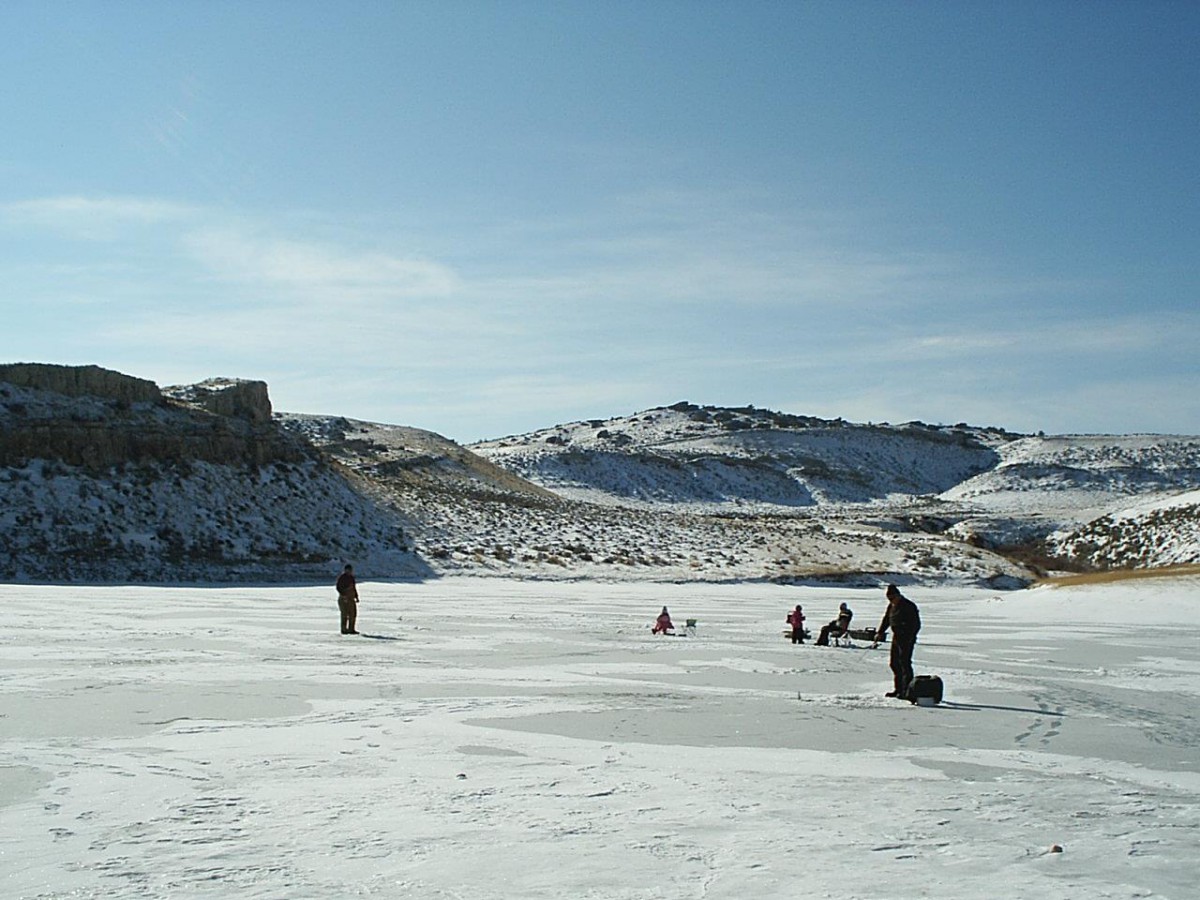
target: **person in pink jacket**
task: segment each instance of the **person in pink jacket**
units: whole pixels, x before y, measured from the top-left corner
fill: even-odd
[[[666,606],[665,605],[656,620],[656,622],[652,629],[652,634],[666,633],[675,630]]]
[[[803,643],[805,639],[805,633],[803,624],[805,620],[802,610],[802,606],[797,604],[794,610],[788,614],[787,621],[792,627],[791,640],[793,644]]]

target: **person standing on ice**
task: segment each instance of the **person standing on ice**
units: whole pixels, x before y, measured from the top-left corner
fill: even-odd
[[[665,605],[657,618],[655,624],[652,629],[652,634],[664,633],[675,630],[667,608]]]
[[[357,610],[357,605],[359,600],[355,577],[352,566],[347,564],[336,582],[342,634],[359,634],[355,629]]]
[[[805,638],[803,624],[805,620],[802,610],[802,606],[797,604],[792,612],[788,614],[787,621],[792,626],[791,641],[794,644],[803,643]]]
[[[901,593],[895,584],[889,584],[885,592],[889,605],[876,633],[876,642],[884,640],[890,626],[892,633],[890,664],[894,677],[894,689],[885,696],[905,699],[913,678],[912,656],[921,623],[918,607]]]

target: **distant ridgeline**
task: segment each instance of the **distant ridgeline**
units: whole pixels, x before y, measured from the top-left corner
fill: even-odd
[[[217,378],[190,386],[161,389],[154,383],[95,366],[76,367],[23,363],[0,365],[0,580],[133,581],[323,580],[349,559],[396,578],[422,574],[422,567],[409,549],[399,515],[370,501],[308,441],[275,425],[265,382]]]

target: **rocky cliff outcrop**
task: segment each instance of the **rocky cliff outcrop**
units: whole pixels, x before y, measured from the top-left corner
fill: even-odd
[[[161,392],[154,382],[137,378],[93,365],[83,366],[69,366],[33,363],[0,364],[0,380],[16,386],[48,391],[70,397],[96,397],[125,403],[154,402],[161,398]]]
[[[273,414],[266,383],[262,381],[214,378],[192,385],[169,387],[163,390],[168,397],[202,408],[217,415],[242,419],[259,424],[269,423]]]
[[[0,365],[0,465],[20,465],[31,459],[46,459],[96,469],[146,461],[173,463],[195,461],[227,465],[262,465],[274,462],[296,462],[316,456],[311,446],[271,423],[271,406],[265,382],[258,381],[213,380],[185,388],[172,388],[166,394],[151,382],[92,366],[72,367],[31,364]]]

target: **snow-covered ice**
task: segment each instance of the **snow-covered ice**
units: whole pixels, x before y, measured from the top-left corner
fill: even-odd
[[[707,898],[1190,898],[1196,895],[1200,817],[1200,628],[1195,577],[999,593],[965,587],[905,587],[923,612],[916,670],[944,676],[947,702],[930,710],[883,698],[891,683],[885,648],[793,646],[783,638],[784,614],[799,601],[816,629],[848,601],[859,625],[875,625],[884,608],[882,591],[762,584],[552,583],[464,577],[419,584],[363,583],[358,637],[339,635],[332,588],[0,586],[8,616],[0,675],[0,896],[7,898]],[[648,625],[664,603],[677,621],[699,620],[694,638],[653,638]]]

